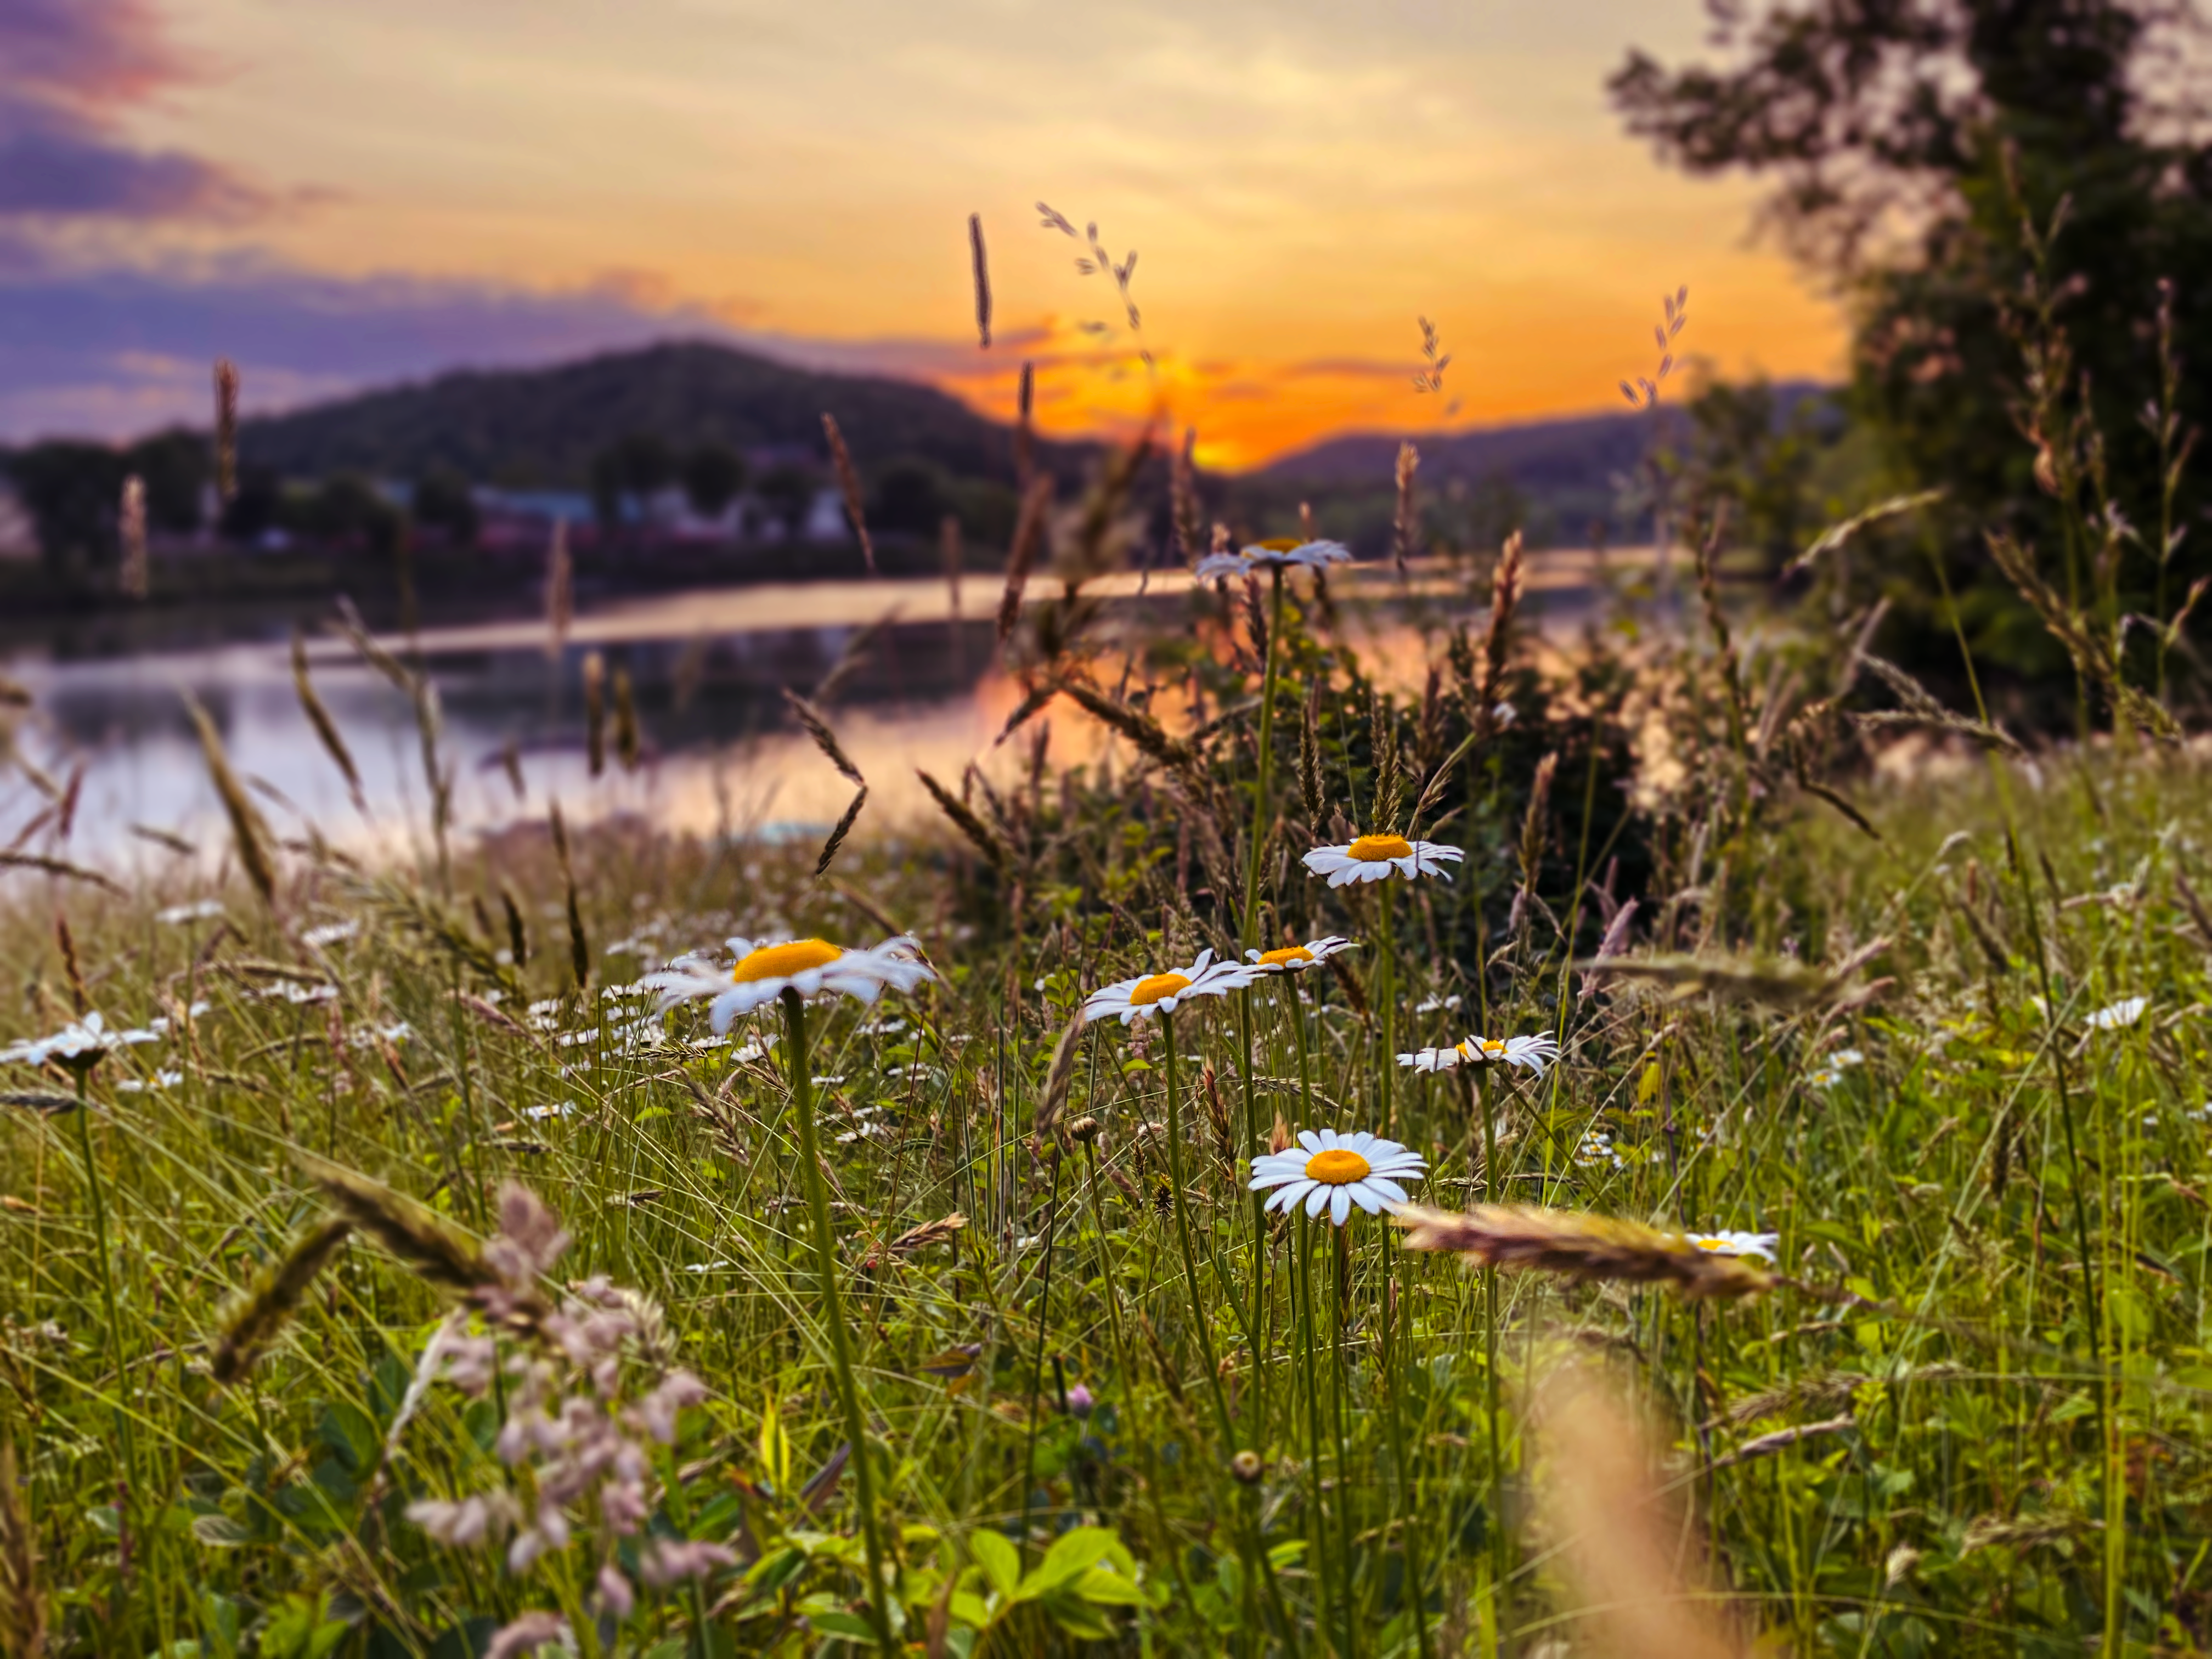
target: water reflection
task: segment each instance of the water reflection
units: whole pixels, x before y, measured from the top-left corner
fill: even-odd
[[[930,811],[915,768],[951,782],[971,760],[1011,769],[1014,755],[990,748],[1022,694],[996,666],[991,622],[998,592],[972,582],[957,596],[933,580],[713,590],[617,603],[577,619],[563,652],[549,656],[544,621],[533,617],[432,627],[416,643],[441,695],[456,823],[479,830],[542,815],[552,798],[574,817],[631,811],[676,830],[817,833],[843,811],[851,787],[785,719],[781,689],[817,685],[861,628],[879,625],[863,659],[842,684],[835,716],[842,742],[871,782],[870,805],[855,834],[860,844]],[[297,704],[283,620],[270,616],[236,620],[259,637],[103,655],[19,647],[7,666],[37,700],[17,735],[22,751],[58,778],[84,773],[70,857],[116,864],[169,858],[130,834],[137,823],[174,832],[219,852],[224,823],[181,699],[188,692],[209,709],[240,771],[264,795],[279,833],[299,835],[306,819],[343,844],[404,847],[428,819],[419,740],[410,702],[336,639],[314,643],[315,682],[353,748],[368,805],[360,813]],[[580,659],[594,649],[633,681],[648,750],[638,772],[590,777],[583,746]],[[1114,581],[1126,612],[1162,625],[1182,616],[1183,580],[1127,576]],[[1552,556],[1533,586],[1552,596],[1547,624],[1571,623],[1582,580],[1566,556]],[[1061,763],[1097,754],[1103,738],[1093,723],[1071,714],[1054,719],[1053,754]],[[12,768],[0,790],[0,832],[30,821],[47,802]],[[1376,616],[1393,659],[1420,663],[1401,621]],[[1387,590],[1395,605],[1442,588],[1442,578]],[[516,796],[504,760],[516,755],[525,793]]]

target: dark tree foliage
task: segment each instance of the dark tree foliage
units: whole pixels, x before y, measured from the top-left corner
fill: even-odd
[[[49,565],[58,569],[103,568],[113,562],[118,555],[118,523],[121,493],[127,470],[123,456],[106,444],[58,440],[36,444],[17,453],[11,459],[10,473],[24,507],[36,530],[40,548]]]
[[[208,437],[183,428],[172,428],[138,441],[125,452],[125,468],[144,482],[149,523],[155,532],[178,536],[189,535],[202,526],[204,496],[214,472]]]
[[[1855,332],[1850,410],[1873,432],[1888,488],[1947,490],[1936,538],[1978,629],[1976,647],[2027,668],[2043,648],[2032,628],[2023,630],[1981,541],[1990,528],[2019,533],[2055,568],[2062,534],[2019,428],[2026,390],[2021,337],[2033,310],[2034,264],[2021,230],[2023,213],[2046,225],[2063,198],[2069,209],[2042,283],[2074,353],[2066,398],[2083,404],[2104,436],[2112,501],[2139,527],[2159,522],[2159,453],[2141,416],[2160,384],[2153,323],[2160,278],[2174,279],[2173,338],[2185,368],[2179,409],[2185,424],[2212,416],[2212,293],[2198,276],[2212,259],[2212,149],[2180,96],[2191,89],[2185,57],[2194,13],[2144,0],[1808,0],[1751,13],[1728,0],[1710,0],[1722,64],[1670,68],[1633,52],[1609,84],[1630,128],[1692,173],[1741,170],[1773,181],[1765,217],[1790,251],[1850,304]],[[1907,625],[1935,623],[1925,552],[1899,550],[1885,573]],[[2158,573],[2154,532],[2131,544],[2119,579],[2127,603],[2147,611]],[[2169,592],[2212,565],[2212,537],[2201,533],[2175,556]],[[2185,488],[2185,522],[2203,498]]]
[[[682,483],[689,504],[702,518],[719,518],[736,498],[745,481],[746,469],[743,456],[726,444],[709,441],[693,449],[682,464]]]
[[[412,496],[412,516],[417,526],[437,534],[450,548],[467,548],[475,545],[480,527],[480,516],[468,479],[451,468],[434,468],[416,483]]]

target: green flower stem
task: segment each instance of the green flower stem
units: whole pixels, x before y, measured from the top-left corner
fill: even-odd
[[[1241,944],[1246,948],[1259,947],[1258,893],[1272,787],[1273,718],[1284,596],[1284,570],[1278,565],[1270,570],[1273,582],[1270,619],[1266,643],[1258,742],[1258,764],[1242,923]]]
[[[1316,1632],[1325,1632],[1329,1624],[1334,1595],[1332,1581],[1333,1553],[1328,1548],[1322,1472],[1323,1443],[1320,1398],[1315,1362],[1318,1324],[1314,1308],[1311,1255],[1312,1223],[1301,1205],[1297,1220],[1297,1258],[1293,1288],[1297,1299],[1298,1340],[1308,1420],[1307,1470],[1311,1488],[1308,1531],[1316,1594]]]
[[[1498,1274],[1494,1266],[1483,1268],[1485,1313],[1485,1399],[1491,1483],[1490,1543],[1492,1563],[1493,1628],[1502,1629],[1509,1565],[1508,1542],[1504,1528],[1504,1474],[1501,1448],[1498,1360]],[[1484,1149],[1483,1191],[1485,1203],[1498,1202],[1494,1100],[1489,1065],[1481,1063],[1475,1069],[1476,1087],[1480,1099]]]
[[[1418,1649],[1422,1659],[1431,1659],[1431,1650],[1425,1609],[1425,1583],[1421,1560],[1418,1497],[1413,1488],[1405,1448],[1402,1418],[1405,1407],[1400,1373],[1414,1305],[1411,1293],[1411,1253],[1397,1252],[1401,1288],[1396,1326],[1386,1321],[1382,1328],[1382,1362],[1388,1405],[1385,1415],[1396,1477],[1399,1511],[1406,1560],[1408,1602],[1414,1621]],[[1386,1295],[1390,1274],[1386,1267]]]
[[[1164,1012],[1160,1018],[1164,1036],[1169,1161],[1178,1239],[1190,1301],[1191,1318],[1211,1391],[1224,1454],[1233,1449],[1233,1432],[1212,1348],[1208,1316],[1200,1293],[1188,1218],[1186,1182],[1182,1160],[1178,1057],[1173,1016]]]
[[[93,1216],[99,1273],[108,1326],[116,1383],[115,1418],[123,1463],[123,1515],[127,1526],[136,1474],[135,1446],[125,1393],[127,1383],[124,1342],[114,1283],[102,1180],[90,1131],[87,1085],[90,1065],[73,1065],[76,1103],[76,1116]]]
[[[1381,1051],[1378,1056],[1381,1133],[1387,1138],[1392,1134],[1393,1082],[1396,1062],[1395,1031],[1395,956],[1392,930],[1392,879],[1387,878],[1379,884],[1376,994],[1381,1022]]]
[[[864,1409],[853,1368],[841,1301],[836,1247],[831,1232],[829,1202],[817,1153],[804,1001],[794,989],[781,993],[786,1019],[792,1094],[808,1198],[820,1285],[837,1383],[843,1407],[866,1557],[872,1617],[884,1652],[896,1658],[902,1650],[892,1632],[884,1584],[882,1555],[871,1465],[867,1453]]]
[[[1354,1520],[1346,1427],[1346,1315],[1349,1288],[1345,1234],[1338,1227],[1332,1250],[1334,1271],[1330,1383],[1342,1560],[1346,1580],[1340,1602],[1344,1627],[1344,1652],[1347,1659],[1358,1659],[1356,1601],[1351,1580],[1354,1559]]]

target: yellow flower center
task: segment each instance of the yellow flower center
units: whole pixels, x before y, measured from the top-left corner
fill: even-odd
[[[1261,966],[1281,966],[1297,962],[1310,962],[1316,960],[1314,953],[1304,945],[1293,945],[1264,952],[1258,958]]]
[[[1727,1241],[1716,1237],[1692,1238],[1691,1242],[1699,1249],[1711,1253],[1723,1253],[1727,1249]]]
[[[1193,981],[1183,975],[1170,972],[1147,976],[1140,980],[1131,991],[1129,1000],[1133,1006],[1152,1006],[1189,988]]]
[[[1505,1052],[1508,1045],[1504,1040],[1484,1039],[1478,1042],[1477,1046],[1481,1052],[1487,1054],[1502,1054]]]
[[[1255,544],[1258,547],[1272,552],[1287,553],[1304,544],[1302,538],[1285,537],[1265,539]]]
[[[1412,854],[1413,848],[1407,839],[1393,835],[1366,835],[1356,838],[1347,848],[1348,856],[1356,860],[1366,862],[1380,862],[1405,858]]]
[[[1323,1150],[1310,1158],[1305,1168],[1306,1177],[1320,1183],[1335,1186],[1350,1184],[1365,1178],[1370,1172],[1370,1166],[1367,1160],[1357,1152],[1343,1148]]]
[[[732,971],[732,981],[740,984],[786,977],[834,962],[845,953],[842,949],[817,938],[765,946],[755,950],[735,964]]]

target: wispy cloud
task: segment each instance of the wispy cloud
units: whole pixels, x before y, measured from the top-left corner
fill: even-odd
[[[160,19],[143,0],[0,0],[0,220],[48,225],[85,220],[234,220],[252,215],[265,205],[263,194],[222,167],[179,149],[137,148],[120,133],[120,120],[131,108],[188,76],[187,64],[169,46]]]

